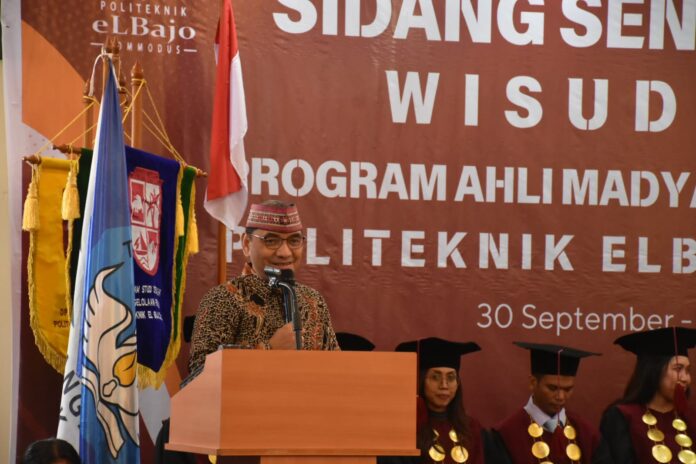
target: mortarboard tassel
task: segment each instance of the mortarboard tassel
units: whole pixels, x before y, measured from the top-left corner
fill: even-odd
[[[680,384],[675,385],[674,398],[674,404],[675,410],[680,417],[685,417],[688,407],[688,400],[685,388]]]

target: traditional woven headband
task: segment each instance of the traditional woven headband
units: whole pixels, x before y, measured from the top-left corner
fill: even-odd
[[[262,229],[282,233],[288,233],[297,232],[302,230],[302,226],[297,208],[293,203],[286,207],[256,204],[252,204],[249,213],[246,224],[246,228]]]

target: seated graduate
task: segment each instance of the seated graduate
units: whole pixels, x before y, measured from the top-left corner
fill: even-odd
[[[514,342],[517,346],[530,350],[531,364],[530,386],[531,394],[527,404],[493,428],[486,446],[486,461],[498,464],[530,464],[549,463],[558,464],[610,462],[606,451],[600,447],[600,437],[598,431],[574,412],[566,410],[565,405],[573,392],[575,381],[581,358],[597,354],[563,346],[555,345]]]
[[[336,338],[339,346],[342,351],[373,351],[376,346],[366,338],[359,335],[347,332],[336,332]]]
[[[673,327],[629,334],[619,338],[614,342],[637,356],[635,368],[622,397],[605,411],[601,424],[602,434],[609,447],[614,464],[646,464],[678,462],[685,464],[696,464],[693,442],[696,437],[696,411],[688,407],[687,398],[691,382],[688,349],[696,346],[696,329]]]
[[[477,420],[467,415],[463,404],[460,373],[460,357],[465,354],[481,350],[479,346],[472,342],[461,343],[435,338],[426,338],[415,341],[405,342],[397,346],[396,351],[417,353],[419,370],[418,381],[419,382],[416,432],[417,446],[421,451],[421,457],[378,457],[379,464],[404,463],[456,463],[483,464],[483,449],[480,424]]]

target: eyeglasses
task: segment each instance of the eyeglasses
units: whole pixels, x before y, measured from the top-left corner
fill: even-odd
[[[298,249],[302,247],[305,243],[306,237],[300,234],[295,234],[285,238],[280,237],[276,235],[271,235],[261,236],[253,234],[248,234],[257,238],[262,241],[267,248],[273,250],[278,250],[282,245],[285,241],[290,249]]]
[[[438,373],[432,373],[426,376],[426,380],[427,380],[433,383],[440,384],[444,381],[445,385],[456,384],[458,380],[458,376],[454,373],[449,373],[443,376],[442,374]]]

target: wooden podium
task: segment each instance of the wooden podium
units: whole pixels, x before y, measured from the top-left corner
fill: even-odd
[[[172,398],[170,436],[166,449],[221,456],[217,463],[242,463],[279,464],[302,463],[361,464],[374,463],[378,455],[420,455],[416,447],[416,353],[242,350],[227,349],[207,355],[204,371]]]

